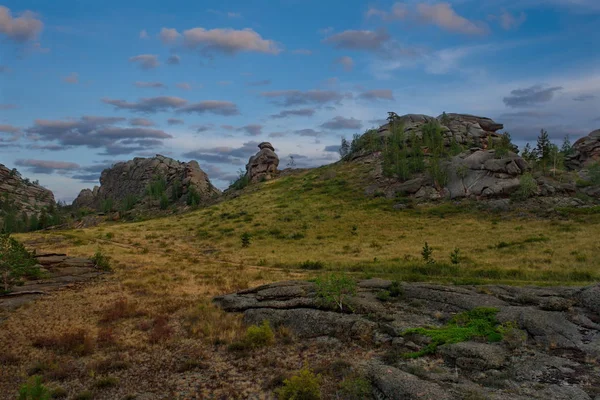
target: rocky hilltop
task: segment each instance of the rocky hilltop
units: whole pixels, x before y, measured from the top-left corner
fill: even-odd
[[[122,207],[127,203],[129,207],[136,203],[144,203],[151,205],[165,197],[169,202],[177,203],[200,204],[220,195],[220,191],[212,185],[207,175],[200,167],[196,161],[182,162],[160,155],[150,158],[135,158],[126,162],[117,163],[101,173],[100,186],[93,189],[83,189],[73,203],[76,208],[86,207],[94,209],[101,209],[106,202],[111,202],[115,208]]]
[[[371,350],[371,356],[356,361],[356,367],[363,370],[373,384],[373,397],[386,400],[415,399],[472,399],[523,400],[530,399],[591,400],[600,397],[600,378],[596,361],[600,355],[600,286],[567,287],[452,286],[418,283],[401,283],[378,279],[359,282],[357,293],[344,298],[345,312],[323,300],[316,283],[299,281],[278,282],[215,298],[215,303],[227,311],[243,313],[246,324],[260,324],[265,320],[275,327],[285,326],[300,338],[326,343],[331,348],[342,348],[350,343],[358,343]],[[483,335],[461,336],[467,329],[487,325],[490,331]]]
[[[20,214],[24,212],[29,215],[38,214],[43,207],[55,206],[55,199],[52,192],[36,183],[30,181],[22,177],[16,169],[11,170],[1,164],[0,165],[0,201],[9,203],[16,213]]]

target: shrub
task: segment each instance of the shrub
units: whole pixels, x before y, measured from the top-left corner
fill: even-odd
[[[350,377],[341,382],[340,386],[340,390],[341,398],[345,400],[361,400],[371,398],[372,389],[372,385],[368,380],[363,377]]]
[[[432,258],[433,250],[428,244],[429,243],[425,242],[421,253],[423,261],[427,263],[428,264],[432,264],[436,261]]]
[[[251,236],[248,232],[244,232],[241,236],[241,241],[242,247],[246,248],[250,246],[251,242]]]
[[[327,305],[333,306],[337,308],[341,311],[343,311],[349,297],[356,295],[356,282],[351,278],[343,274],[331,274],[323,277],[319,277],[316,281],[317,291],[317,296]]]
[[[96,251],[96,252],[92,258],[91,259],[94,263],[96,267],[102,270],[106,271],[110,271],[111,269],[111,261],[110,263],[111,258],[103,253],[101,249],[99,247]]]
[[[29,381],[21,387],[19,391],[18,400],[50,400],[51,396],[51,393],[49,389],[43,385],[41,376],[33,376]]]
[[[112,198],[108,198],[101,201],[101,208],[102,212],[107,213],[113,211],[114,206],[114,202]]]
[[[231,183],[230,188],[234,189],[235,190],[240,190],[248,186],[249,182],[249,178],[245,171],[244,172],[242,169],[238,170],[238,178],[234,181]]]
[[[376,298],[381,301],[385,301],[384,302],[389,300],[391,296],[389,291],[387,290],[382,290],[377,293]]]
[[[404,296],[404,291],[399,281],[393,281],[392,284],[388,290],[390,294],[390,296],[395,298]]]
[[[195,207],[199,205],[200,201],[201,200],[200,195],[197,190],[194,186],[189,186],[186,198],[186,204],[189,206]]]
[[[319,270],[324,268],[325,264],[321,261],[304,261],[298,266],[302,269],[309,270]]]
[[[128,194],[123,201],[122,206],[123,211],[129,211],[134,208],[138,201],[138,197],[133,194]]]
[[[161,210],[165,210],[168,208],[169,204],[169,199],[166,193],[163,193],[160,197],[159,206]]]
[[[589,167],[588,171],[589,175],[589,179],[592,185],[600,185],[600,163],[596,162],[598,163],[596,163]]]
[[[2,234],[0,237],[0,277],[2,285],[0,292],[8,292],[14,284],[18,283],[23,276],[28,275],[35,275],[39,274],[39,269],[34,267],[36,264],[35,260],[29,252],[25,249],[23,245],[8,234]]]
[[[146,189],[147,194],[155,199],[160,199],[166,191],[167,186],[167,182],[165,177],[157,175],[153,177],[151,181],[148,185]]]
[[[515,193],[513,197],[518,200],[524,200],[531,197],[536,194],[537,190],[537,183],[534,178],[530,173],[525,173],[520,177],[519,187]]]
[[[268,321],[264,320],[260,326],[254,325],[247,328],[245,340],[249,347],[254,348],[263,347],[271,345],[274,343],[274,334],[272,330]]]
[[[451,263],[456,265],[460,263],[460,249],[457,247],[451,252],[450,257]]]
[[[279,399],[280,400],[317,400],[321,399],[320,387],[322,379],[320,375],[316,375],[306,366],[289,379],[285,379],[283,387],[276,391]]]
[[[181,180],[177,179],[172,183],[171,192],[171,198],[173,202],[175,202],[179,200],[179,198],[181,198],[183,194],[183,186]]]

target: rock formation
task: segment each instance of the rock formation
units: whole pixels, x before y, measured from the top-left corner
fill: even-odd
[[[103,171],[100,178],[100,187],[93,190],[87,189],[82,190],[73,204],[77,207],[85,206],[98,209],[103,201],[111,199],[116,206],[123,203],[129,196],[141,200],[146,197],[149,185],[155,180],[164,180],[165,186],[164,190],[169,199],[177,198],[184,202],[189,191],[195,191],[199,196],[200,202],[204,202],[222,193],[212,185],[206,173],[201,169],[196,161],[182,162],[160,155],[150,158],[135,158],[126,162],[120,162]]]
[[[579,288],[571,287],[449,286],[419,283],[402,283],[395,290],[397,297],[379,296],[383,291],[391,289],[392,282],[381,279],[371,279],[358,283],[358,293],[347,300],[354,313],[340,313],[320,300],[314,283],[298,281],[274,283],[215,298],[215,303],[226,311],[243,313],[246,324],[259,324],[266,320],[274,327],[287,326],[301,340],[326,342],[333,346],[342,346],[351,341],[371,349],[374,357],[359,361],[373,385],[375,399],[449,399],[481,398],[501,400],[552,399],[569,400],[573,399],[590,400],[599,394],[600,381],[595,360],[600,356],[600,285]],[[433,339],[417,333],[407,334],[409,328],[445,326],[454,315],[479,307],[493,308],[497,322],[507,327],[500,342],[484,338],[440,345],[433,356],[424,355],[422,360],[403,359],[402,354],[420,351],[431,343]],[[434,364],[434,369],[419,367]]]
[[[566,167],[572,170],[577,170],[588,167],[593,164],[600,161],[600,129],[599,129],[592,132],[588,135],[576,141],[573,146],[573,153],[566,157],[565,164]]]
[[[278,172],[279,159],[273,146],[268,142],[261,142],[258,146],[260,150],[255,156],[250,157],[248,164],[246,166],[246,175],[248,178],[248,182],[255,183],[260,181],[272,179]]]
[[[498,141],[500,136],[496,131],[503,129],[503,125],[488,118],[462,114],[449,113],[440,115],[437,118],[425,115],[417,114],[409,114],[397,117],[394,122],[394,125],[403,127],[406,137],[410,137],[412,133],[416,134],[418,138],[422,138],[422,127],[429,122],[434,121],[438,122],[442,130],[442,134],[446,145],[449,146],[453,138],[459,144],[464,146],[475,147],[484,149],[488,147],[488,141]],[[389,123],[382,126],[378,129],[379,136],[389,136],[391,133],[391,126]]]
[[[0,163],[0,201],[8,200],[19,214],[24,212],[29,215],[38,213],[41,209],[55,204],[54,196],[52,192],[36,183],[33,183],[28,180],[22,178],[20,174],[15,169],[11,170]]]

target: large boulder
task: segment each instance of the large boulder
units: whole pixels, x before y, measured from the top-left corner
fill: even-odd
[[[246,167],[248,181],[251,183],[272,179],[278,172],[279,159],[274,150],[274,147],[268,142],[263,142],[258,145],[259,149],[258,153],[250,158]]]
[[[84,189],[74,202],[74,206],[84,206],[98,209],[104,200],[111,199],[115,205],[121,204],[129,195],[141,200],[146,196],[148,188],[154,179],[160,178],[165,180],[166,186],[166,192],[170,199],[177,197],[183,201],[190,190],[194,190],[199,196],[202,203],[222,193],[212,185],[207,175],[200,167],[196,161],[182,162],[160,155],[150,158],[135,158],[126,162],[120,162],[101,172],[100,187],[93,190]],[[177,195],[172,194],[177,191]]]
[[[566,167],[572,170],[577,170],[588,167],[593,164],[600,161],[600,129],[598,129],[593,131],[588,135],[576,141],[573,146],[571,154],[566,157],[565,162]]]
[[[0,163],[0,201],[8,201],[13,207],[15,212],[20,214],[24,212],[28,215],[37,214],[41,208],[48,207],[55,205],[55,200],[53,192],[41,186],[36,182],[32,182],[22,177],[16,169],[11,170]]]
[[[508,195],[519,189],[520,181],[519,177],[529,168],[527,162],[516,154],[512,152],[497,158],[494,150],[477,150],[470,153],[463,153],[452,158],[447,165],[448,179],[447,189],[451,198],[472,197],[495,197]]]

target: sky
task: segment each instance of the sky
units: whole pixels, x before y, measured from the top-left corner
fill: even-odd
[[[534,140],[543,127],[558,144],[568,134],[573,141],[600,126],[600,0],[520,0],[374,1],[252,0],[211,1],[107,0],[0,0],[0,162],[51,189],[56,198],[70,203],[82,189],[98,185],[101,171],[119,161],[162,154],[182,161],[197,160],[216,187],[226,188],[263,140],[273,144],[280,158],[280,167],[288,166],[292,156],[296,167],[318,166],[336,161],[340,140],[382,124],[388,112],[436,115],[453,112],[490,117],[503,124],[518,146]]]

